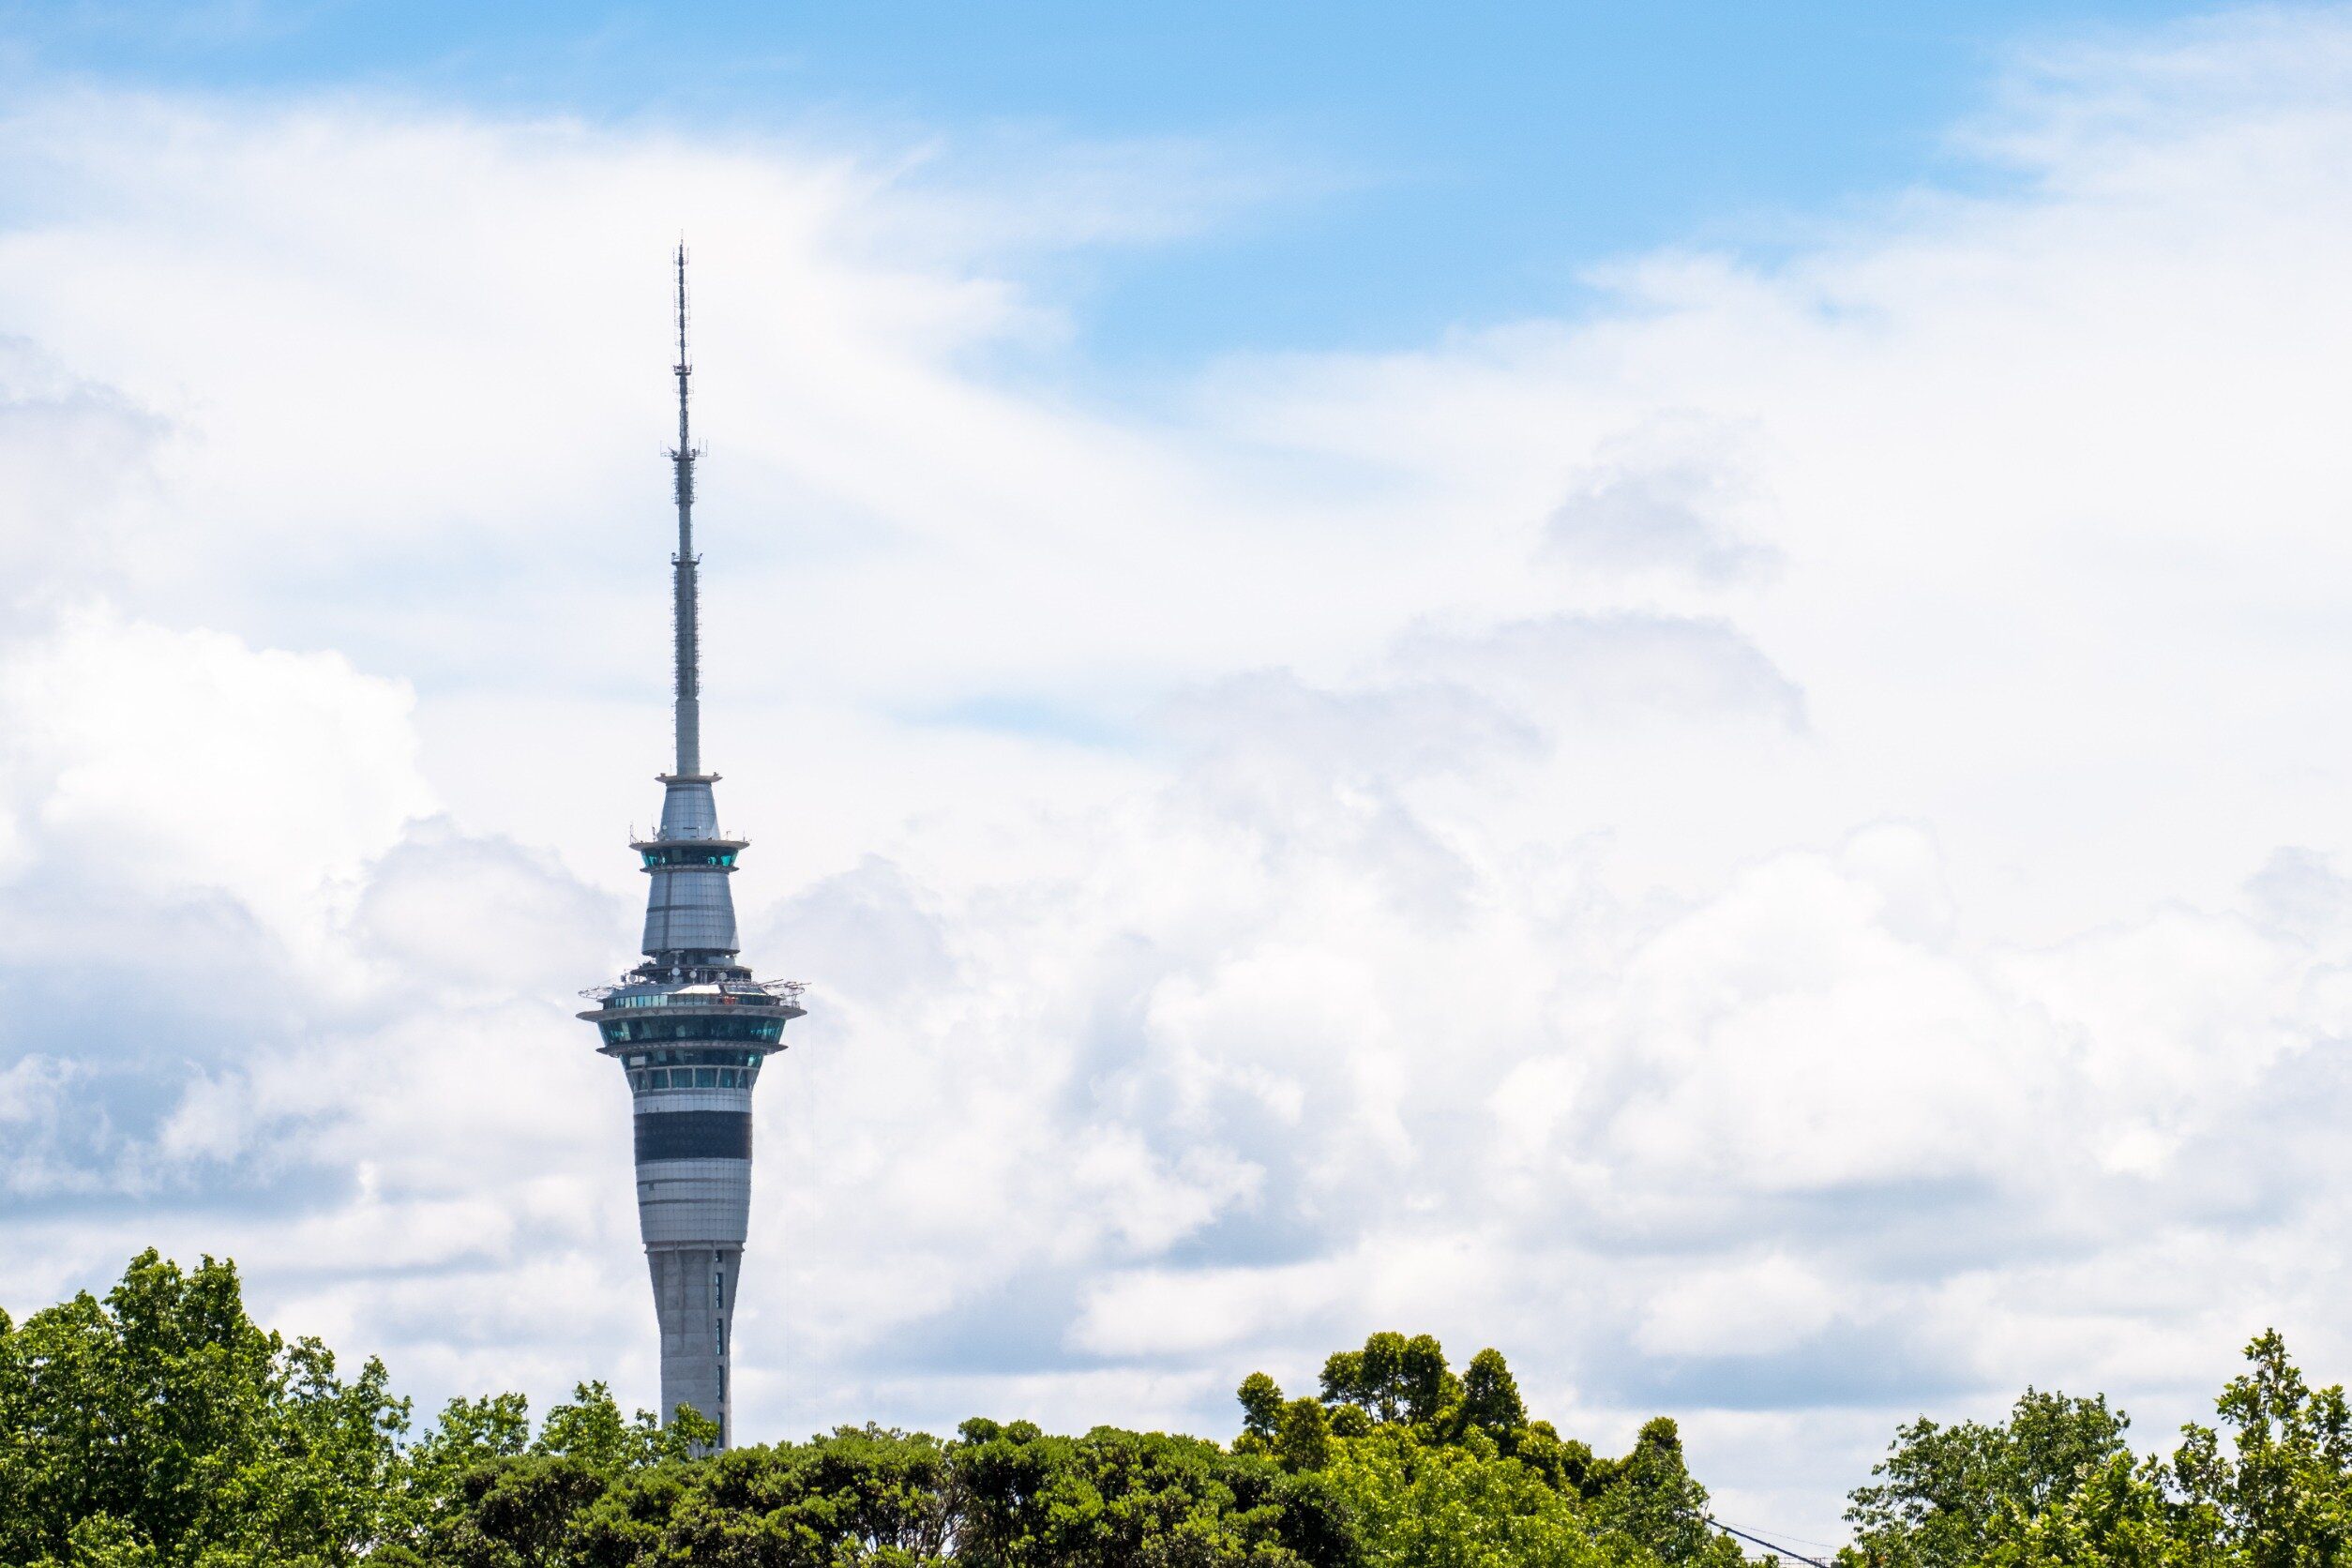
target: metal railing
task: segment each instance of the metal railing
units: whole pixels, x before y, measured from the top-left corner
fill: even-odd
[[[704,992],[689,995],[675,991],[658,991],[631,996],[618,996],[625,985],[604,985],[583,988],[577,994],[603,1006],[619,1009],[663,1007],[706,1007],[747,1004],[757,1006],[767,1001],[797,1006],[807,986],[803,981],[780,980],[756,983],[756,992]]]

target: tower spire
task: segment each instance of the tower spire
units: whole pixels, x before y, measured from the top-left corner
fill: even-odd
[[[675,708],[676,774],[689,776],[701,775],[699,722],[699,646],[698,561],[693,550],[691,511],[694,487],[694,465],[700,451],[691,445],[688,406],[691,368],[687,347],[686,249],[681,241],[675,252],[678,353],[674,369],[678,390],[678,438],[671,453],[678,520],[678,546],[673,560],[674,701]]]

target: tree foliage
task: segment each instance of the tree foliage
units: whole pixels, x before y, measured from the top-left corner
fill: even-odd
[[[1488,1349],[1456,1376],[1433,1337],[1382,1334],[1328,1361],[1318,1396],[1289,1398],[1262,1372],[1241,1384],[1243,1432],[1233,1443],[1102,1427],[1075,1438],[975,1418],[947,1440],[871,1426],[706,1455],[716,1432],[692,1411],[626,1416],[602,1383],[585,1383],[539,1419],[512,1393],[452,1401],[418,1431],[373,1360],[345,1378],[324,1345],[272,1334],[250,1320],[234,1267],[210,1259],[188,1272],[148,1252],[102,1301],[85,1294],[15,1324],[0,1314],[0,1563],[33,1568],[1469,1568],[1522,1563],[1636,1567],[1735,1561],[1690,1515],[1705,1500],[1684,1470],[1671,1423],[1653,1423],[1624,1460],[1603,1461],[1529,1416],[1506,1363]]]
[[[397,1438],[406,1428],[407,1406],[388,1395],[384,1366],[370,1359],[352,1380],[339,1377],[335,1356],[314,1339],[287,1342],[251,1323],[233,1265],[209,1259],[187,1272],[147,1251],[101,1302],[85,1292],[14,1325],[0,1315],[0,1563],[340,1564],[353,1562],[402,1522]]]
[[[2352,1563],[2352,1419],[2341,1386],[2314,1390],[2293,1364],[2281,1335],[2269,1331],[2247,1346],[2247,1370],[2229,1383],[2217,1402],[2218,1425],[2189,1425],[2170,1457],[2135,1457],[2123,1442],[2127,1420],[2104,1402],[2027,1391],[2003,1424],[1940,1425],[1923,1419],[1902,1428],[1871,1484],[1853,1492],[1847,1515],[1859,1533],[1840,1560],[1856,1568],[1936,1568],[1962,1564],[2012,1568],[2324,1568]]]
[[[1920,1568],[1961,1568],[1980,1562],[1984,1545],[1997,1530],[2018,1529],[2071,1492],[2083,1475],[2125,1453],[2126,1418],[2103,1399],[2075,1399],[2028,1389],[2015,1403],[2006,1423],[1940,1425],[1924,1417],[1899,1429],[1888,1457],[1873,1470],[1884,1479],[1852,1492],[1847,1517],[1860,1529],[1859,1547],[1884,1554],[1870,1560]]]
[[[1562,1440],[1548,1423],[1530,1419],[1515,1380],[1500,1351],[1483,1349],[1457,1377],[1433,1336],[1380,1333],[1358,1349],[1334,1353],[1320,1370],[1320,1399],[1284,1400],[1272,1379],[1255,1372],[1237,1392],[1245,1418],[1236,1450],[1266,1453],[1291,1472],[1319,1471],[1356,1527],[1362,1563],[1404,1568],[1467,1568],[1486,1564],[1735,1564],[1741,1560],[1735,1545],[1705,1523],[1707,1496],[1686,1469],[1675,1423],[1662,1418],[1644,1425],[1633,1451],[1619,1460],[1597,1459],[1587,1444]]]
[[[948,1439],[870,1426],[708,1455],[716,1432],[693,1412],[625,1415],[602,1383],[584,1383],[538,1420],[517,1395],[452,1401],[419,1431],[374,1360],[345,1375],[324,1345],[266,1332],[247,1315],[234,1268],[209,1259],[188,1271],[146,1252],[102,1299],[85,1293],[15,1323],[0,1313],[0,1566],[45,1568],[1731,1568],[1741,1554],[1714,1526],[1671,1420],[1650,1421],[1624,1455],[1607,1458],[1533,1416],[1502,1355],[1485,1349],[1457,1374],[1432,1336],[1382,1333],[1325,1361],[1315,1395],[1290,1398],[1262,1371],[1238,1388],[1242,1430],[1231,1442],[1102,1427],[1076,1437],[975,1418]],[[1909,1423],[1850,1503],[1846,1568],[2352,1568],[2352,1410],[2341,1387],[2312,1387],[2274,1332],[2254,1340],[2210,1425],[2190,1425],[2169,1455],[2134,1455],[2125,1416],[2105,1402],[2028,1389],[2001,1422]]]

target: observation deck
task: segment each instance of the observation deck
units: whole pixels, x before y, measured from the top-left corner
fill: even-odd
[[[587,988],[580,994],[596,1004],[576,1016],[599,1026],[602,1054],[618,1055],[657,1042],[674,1048],[702,1042],[748,1047],[761,1055],[785,1048],[779,1037],[784,1024],[806,1014],[800,1001],[805,986],[797,981],[757,981],[747,979],[697,980],[684,985],[627,979],[616,984]]]

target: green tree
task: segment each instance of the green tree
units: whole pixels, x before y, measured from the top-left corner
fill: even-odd
[[[1578,1440],[1562,1440],[1551,1423],[1536,1419],[1526,1424],[1515,1438],[1515,1454],[1559,1490],[1591,1499],[1598,1495],[1611,1468],[1597,1459],[1590,1445]]]
[[[1887,1456],[1872,1471],[1884,1479],[1853,1491],[1845,1517],[1858,1528],[1853,1549],[1859,1561],[1896,1568],[1965,1568],[1982,1562],[1994,1541],[2013,1537],[2056,1500],[2068,1495],[2091,1471],[2124,1454],[2128,1417],[2109,1408],[2103,1397],[2082,1399],[2028,1389],[2015,1403],[2006,1423],[1940,1425],[1923,1417],[1899,1430]]]
[[[1876,1483],[1856,1490],[1847,1515],[1862,1529],[1842,1560],[1860,1568],[1990,1564],[1999,1568],[2315,1568],[2352,1562],[2352,1417],[2341,1386],[2314,1389],[2294,1364],[2281,1336],[2269,1331],[2247,1346],[2248,1367],[2222,1393],[2216,1425],[2189,1425],[2169,1459],[2134,1459],[2124,1446],[2125,1418],[2104,1403],[2027,1391],[2004,1424],[1940,1425],[1923,1419],[1901,1429]]]
[[[948,1563],[959,1500],[946,1447],[930,1436],[871,1427],[843,1428],[807,1442],[739,1449],[684,1464],[640,1471],[593,1508],[575,1532],[583,1563],[774,1564],[783,1568],[822,1568],[871,1563],[913,1568]]]
[[[638,1489],[617,1513],[601,1508],[608,1495],[646,1472],[685,1473],[687,1460],[716,1440],[716,1426],[686,1408],[665,1428],[645,1410],[626,1419],[603,1383],[577,1384],[569,1401],[552,1407],[534,1437],[526,1402],[515,1394],[449,1403],[435,1427],[403,1455],[404,1530],[398,1539],[427,1561],[473,1568],[518,1568],[587,1561],[634,1562],[664,1548],[671,1509],[656,1500],[676,1500],[687,1488],[660,1480]],[[591,1535],[604,1555],[589,1552]]]
[[[1652,1423],[1626,1458],[1603,1461],[1527,1413],[1502,1356],[1486,1349],[1456,1379],[1434,1337],[1382,1334],[1326,1364],[1323,1398],[1290,1399],[1261,1373],[1239,1388],[1246,1428],[1230,1450],[1197,1439],[1098,1428],[1078,1438],[974,1419],[951,1441],[876,1427],[844,1428],[808,1441],[707,1454],[716,1430],[692,1411],[626,1416],[602,1383],[580,1383],[536,1425],[520,1395],[452,1400],[415,1440],[376,1362],[345,1379],[324,1345],[268,1334],[247,1316],[233,1268],[211,1260],[187,1274],[147,1253],[103,1301],[85,1295],[17,1323],[0,1315],[0,1564],[31,1568],[1367,1568],[1371,1564],[1598,1564],[1633,1568],[1723,1560],[1696,1517],[1706,1497],[1685,1471],[1672,1423]],[[2268,1439],[2196,1473],[2229,1488],[2228,1509],[2255,1510],[2271,1455],[2333,1455],[2327,1398],[2284,1386],[2232,1407],[2266,1413]],[[2070,1550],[2103,1527],[2091,1510],[2079,1530],[2010,1542],[2020,1552]]]
[[[0,1561],[352,1563],[398,1521],[397,1439],[406,1426],[407,1406],[389,1397],[384,1367],[370,1360],[350,1382],[338,1377],[334,1356],[315,1340],[286,1341],[251,1322],[234,1266],[209,1259],[188,1272],[149,1251],[135,1259],[103,1302],[85,1293],[14,1325],[0,1318]]]
[[[1361,1350],[1337,1352],[1327,1358],[1321,1376],[1322,1398],[1331,1405],[1353,1404],[1363,1408],[1380,1423],[1426,1423],[1461,1398],[1461,1383],[1448,1367],[1439,1342],[1427,1334],[1408,1337],[1393,1331],[1371,1334]]]
[[[1393,1425],[1345,1443],[1324,1474],[1354,1516],[1365,1568],[1613,1568],[1640,1560],[1640,1555],[1599,1540],[1577,1505],[1524,1465],[1495,1455],[1491,1446],[1426,1445]]]
[[[570,1560],[575,1520],[608,1492],[613,1479],[581,1458],[544,1455],[527,1455],[491,1459],[465,1472],[459,1480],[453,1515],[432,1536],[431,1557],[467,1568],[552,1568]]]
[[[432,1427],[401,1454],[400,1528],[396,1538],[413,1544],[426,1530],[446,1529],[454,1520],[461,1482],[468,1473],[492,1460],[520,1455],[527,1450],[532,1435],[527,1405],[522,1396],[509,1393],[477,1399],[450,1399]]]
[[[1505,1443],[1506,1452],[1527,1423],[1527,1411],[1515,1381],[1501,1353],[1490,1347],[1476,1353],[1464,1374],[1461,1410],[1465,1420]]]
[[[1591,1515],[1604,1529],[1640,1545],[1667,1564],[1739,1564],[1742,1555],[1734,1542],[1707,1524],[1708,1494],[1687,1470],[1676,1423],[1661,1416],[1644,1424],[1633,1450],[1623,1458],[1592,1468],[1597,1489],[1591,1502]]]
[[[1989,1568],[2243,1568],[2245,1558],[2212,1530],[2198,1528],[2194,1511],[2183,1509],[2167,1496],[2163,1465],[2119,1454],[2082,1472],[2072,1487],[2029,1515],[2018,1508],[2003,1510],[1989,1529],[1980,1560]]]
[[[2314,1391],[2292,1363],[2282,1336],[2273,1329],[2257,1337],[2245,1350],[2250,1368],[2230,1382],[2217,1404],[2222,1425],[2230,1430],[2230,1450],[2224,1454],[2215,1429],[2191,1425],[2169,1470],[2183,1513],[2239,1547],[2251,1568],[2291,1568],[2352,1561],[2352,1415],[2340,1384]]]
[[[1291,1477],[1265,1457],[1230,1454],[1199,1440],[1098,1428],[1078,1439],[1047,1436],[1030,1423],[966,1422],[952,1455],[963,1500],[957,1561],[984,1568],[1350,1568],[1354,1542],[1343,1513],[1312,1476]]]
[[[1333,1432],[1327,1409],[1312,1398],[1300,1398],[1283,1406],[1272,1452],[1286,1469],[1294,1471],[1319,1470],[1329,1463],[1332,1453]]]
[[[1284,1398],[1279,1386],[1264,1371],[1252,1372],[1236,1390],[1237,1397],[1244,1410],[1244,1429],[1245,1433],[1262,1440],[1271,1440],[1279,1423]]]

